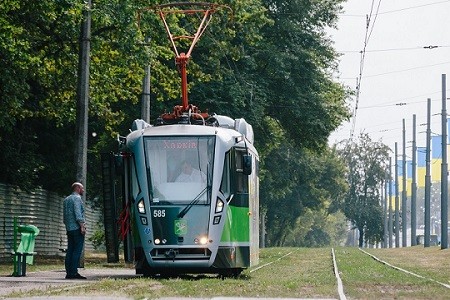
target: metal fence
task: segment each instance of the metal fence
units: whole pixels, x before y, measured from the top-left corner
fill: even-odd
[[[11,261],[12,257],[14,233],[13,223],[14,217],[18,217],[18,224],[29,224],[37,226],[40,231],[36,238],[35,247],[35,251],[39,255],[48,256],[61,255],[60,249],[67,247],[67,241],[65,228],[63,222],[63,197],[51,192],[40,189],[28,193],[20,190],[13,186],[0,184],[0,262],[4,262]],[[89,239],[93,234],[96,226],[94,225],[101,219],[101,212],[93,210],[89,205],[85,205],[85,215],[88,226],[85,245],[85,250],[93,250],[93,246]]]

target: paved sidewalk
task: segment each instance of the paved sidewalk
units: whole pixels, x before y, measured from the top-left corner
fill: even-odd
[[[0,276],[0,299],[14,299],[12,298],[4,298],[13,292],[24,292],[32,290],[44,290],[50,287],[60,287],[65,289],[69,289],[106,278],[124,279],[140,277],[136,275],[134,269],[124,268],[103,268],[101,269],[80,269],[80,274],[87,277],[87,280],[69,279],[71,280],[65,279],[65,272],[63,269],[59,270],[35,272],[27,272],[26,277]],[[56,297],[52,298],[46,297],[36,297],[32,298],[20,298],[24,299],[71,299],[67,297]],[[72,299],[113,299],[110,297],[87,297],[85,298],[75,297]],[[130,298],[112,298],[115,299],[132,299]]]

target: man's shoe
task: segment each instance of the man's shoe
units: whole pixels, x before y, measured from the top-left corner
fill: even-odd
[[[76,279],[87,279],[87,278],[83,276],[78,273],[71,278]]]
[[[65,279],[74,279],[74,275],[67,275],[66,274]]]

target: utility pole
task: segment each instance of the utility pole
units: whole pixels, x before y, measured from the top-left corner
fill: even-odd
[[[427,120],[426,143],[426,164],[425,187],[425,224],[424,243],[424,247],[430,247],[430,211],[431,189],[431,172],[430,165],[431,157],[430,153],[431,135],[431,100],[429,97],[427,100]]]
[[[387,215],[388,211],[388,191],[390,180],[389,176],[388,178],[389,173],[388,170],[385,171],[387,171],[386,173],[384,185],[384,198],[383,205],[384,225],[384,229],[383,248],[387,248],[388,240],[388,219]]]
[[[87,159],[88,137],[88,118],[89,96],[89,80],[90,50],[91,28],[91,0],[86,0],[83,15],[83,20],[81,25],[79,57],[77,90],[76,131],[76,147],[75,151],[76,177],[76,181],[81,182],[87,191]],[[84,267],[84,248],[80,260],[80,267]],[[86,203],[86,195],[85,192],[82,196],[83,203]]]
[[[399,191],[398,172],[398,158],[397,160],[398,154],[398,146],[396,141],[395,144],[395,248],[399,248],[399,197]]]
[[[85,8],[83,12],[83,21],[81,25],[79,57],[77,92],[77,104],[76,139],[75,161],[77,169],[76,174],[76,180],[80,182],[84,185],[86,190],[87,161],[88,123],[89,86],[89,75],[90,53],[91,23],[91,0],[87,0]],[[83,202],[86,198],[85,194],[83,196]]]
[[[390,156],[389,161],[389,213],[388,217],[389,235],[388,240],[389,238],[389,248],[392,248],[393,244],[393,239],[392,241],[393,233],[393,229],[392,210],[392,203],[391,198],[393,193],[392,188],[392,159]]]
[[[414,113],[413,118],[413,125],[412,148],[412,173],[411,196],[411,246],[415,246],[417,244],[416,237],[416,233],[417,223],[416,219],[417,187],[417,173],[416,175],[417,169],[417,156],[416,133],[416,116]]]
[[[448,246],[448,174],[447,151],[447,123],[446,100],[446,74],[442,74],[442,155],[441,178],[441,249],[446,249]]]
[[[406,165],[407,167],[406,160],[406,130],[405,119],[403,119],[403,144],[402,167],[402,174],[403,172],[402,181],[402,208],[401,206],[402,214],[402,247],[406,247],[407,245],[407,190],[406,192],[407,187],[406,180],[407,174]]]
[[[150,84],[151,86],[150,80],[151,62],[149,61],[148,63],[145,67],[145,76],[143,80],[143,91],[141,101],[141,119],[148,123],[150,123]],[[145,43],[144,46],[148,49],[150,46],[150,38],[147,38]],[[149,60],[150,60],[150,54],[149,56]]]

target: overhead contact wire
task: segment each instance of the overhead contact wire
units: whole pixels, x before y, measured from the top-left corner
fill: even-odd
[[[350,135],[350,140],[352,140],[354,135],[355,128],[359,102],[360,96],[361,84],[362,76],[364,68],[364,65],[366,50],[369,40],[373,31],[374,27],[378,14],[379,9],[381,4],[381,0],[379,0],[374,19],[370,28],[371,21],[374,5],[375,0],[373,0],[372,3],[370,13],[366,18],[366,30],[365,34],[363,50],[361,52],[360,68],[358,77],[356,85],[356,90],[355,105],[353,113],[353,117],[351,130]]]

